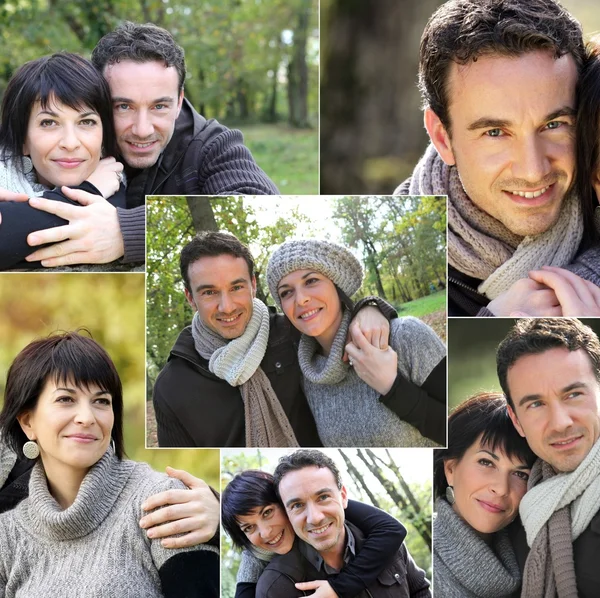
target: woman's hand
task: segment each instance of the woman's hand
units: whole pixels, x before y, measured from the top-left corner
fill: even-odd
[[[98,165],[94,172],[87,178],[88,182],[92,183],[101,193],[105,199],[110,197],[118,191],[121,181],[121,175],[123,171],[123,164],[117,161],[112,157],[108,157],[100,160]]]
[[[486,308],[496,316],[509,316],[516,312],[524,312],[532,316],[563,316],[560,303],[554,290],[541,282],[530,278],[525,278],[517,281],[506,291],[490,302]]]
[[[345,347],[350,363],[360,378],[382,395],[387,394],[392,387],[397,375],[397,353],[389,346],[384,351],[371,345],[360,329],[356,327],[351,329],[352,341]]]
[[[167,474],[182,481],[189,489],[172,489],[149,497],[142,505],[142,509],[146,511],[156,510],[140,519],[140,526],[145,529],[150,528],[147,533],[150,538],[164,538],[161,543],[166,548],[177,548],[194,546],[209,541],[217,531],[220,518],[220,511],[219,502],[207,484],[203,481],[182,470],[178,470],[168,467]],[[169,537],[177,534],[186,534],[178,537]]]
[[[312,594],[308,594],[314,598],[338,598],[337,594],[331,587],[328,581],[324,580],[317,580],[313,581],[297,583],[294,586],[299,590],[304,591],[317,590]]]

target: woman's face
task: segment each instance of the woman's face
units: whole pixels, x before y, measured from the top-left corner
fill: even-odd
[[[527,481],[529,477],[530,469],[526,464],[508,456],[499,447],[492,451],[487,445],[481,445],[480,438],[471,445],[460,460],[452,459],[446,461],[444,465],[447,482],[454,488],[455,502],[452,506],[458,515],[477,531],[483,534],[493,533],[507,526],[517,515],[520,502],[527,489]]]
[[[306,335],[320,339],[321,337],[333,339],[340,325],[342,317],[342,311],[339,297],[333,282],[322,274],[311,269],[302,269],[291,273],[282,278],[278,286],[278,292],[284,313],[296,328]]]
[[[34,102],[30,114],[25,142],[23,148],[23,154],[30,156],[40,183],[50,187],[63,185],[72,186],[79,185],[91,175],[98,165],[101,158],[103,133],[101,120],[98,114],[91,108],[73,109],[51,97],[46,109],[42,108],[40,101]]]
[[[106,451],[110,441],[114,418],[111,395],[94,384],[87,388],[82,388],[70,382],[58,384],[55,380],[47,380],[34,409],[19,416],[19,421],[24,432],[30,440],[35,440],[39,447],[42,460],[47,473],[68,467],[84,473],[100,459]]]
[[[251,510],[250,514],[236,517],[241,530],[247,537],[253,546],[278,554],[286,554],[291,550],[295,537],[293,529],[283,509],[277,504],[269,504],[262,507],[257,507]]]

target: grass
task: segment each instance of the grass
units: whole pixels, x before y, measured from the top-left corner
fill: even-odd
[[[438,311],[446,309],[446,291],[442,290],[425,297],[403,304],[398,307],[398,312],[400,316],[410,316],[419,317]]]
[[[272,125],[262,124],[260,125],[245,125],[241,127],[244,135],[245,143],[252,153],[256,161],[275,183],[282,195],[315,195],[319,194],[318,177],[318,131],[314,129],[306,130],[293,129],[283,124]]]

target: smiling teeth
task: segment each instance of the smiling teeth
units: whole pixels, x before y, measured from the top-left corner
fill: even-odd
[[[571,439],[567,440],[553,443],[556,445],[563,445],[572,443],[575,439]]]
[[[311,533],[319,535],[326,531],[329,527],[329,524],[326,525],[320,528],[317,528],[310,530]]]
[[[307,312],[298,317],[301,319],[304,319],[311,316],[319,311],[319,309],[314,309],[312,310]]]
[[[141,143],[129,142],[136,147],[140,148],[144,148],[148,147],[154,143],[155,142]]]
[[[272,545],[277,544],[280,540],[283,534],[283,531],[281,531],[279,535],[274,539],[268,542],[267,543],[267,544]]]
[[[232,322],[236,320],[239,316],[235,316],[231,318],[221,318],[221,321],[226,322]]]
[[[540,190],[533,192],[529,192],[511,191],[512,194],[525,198],[530,199],[539,197],[549,189],[549,186],[548,186],[541,189]]]

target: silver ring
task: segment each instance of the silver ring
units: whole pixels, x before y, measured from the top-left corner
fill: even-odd
[[[123,172],[121,171],[117,171],[116,174],[117,178],[120,184],[123,180]]]
[[[353,367],[353,363],[352,358],[349,357],[348,360],[350,367]]]

